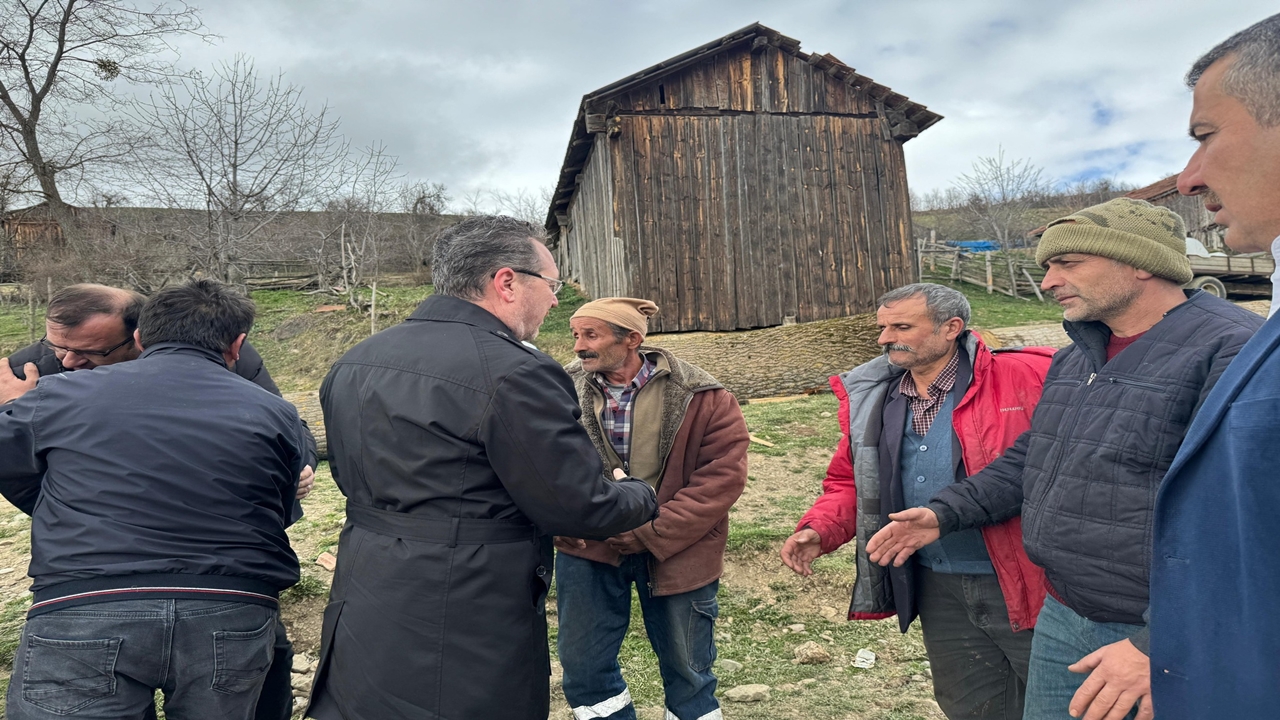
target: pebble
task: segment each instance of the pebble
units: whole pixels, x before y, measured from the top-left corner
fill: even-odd
[[[788,630],[793,633],[799,633],[805,631],[805,624],[794,624],[787,626]]]
[[[305,673],[309,671],[315,659],[306,653],[298,653],[293,656],[291,669],[293,673]]]
[[[770,687],[764,684],[749,684],[734,687],[726,692],[724,697],[727,701],[745,703],[766,701],[769,699]]]
[[[335,572],[337,559],[334,555],[328,552],[324,552],[319,555],[314,563],[331,572]]]
[[[927,680],[923,675],[918,674],[910,676],[913,682],[924,682]]]
[[[794,658],[796,663],[809,665],[818,664],[824,664],[830,662],[832,658],[829,652],[816,642],[810,641],[797,646],[793,652]]]
[[[832,413],[828,411],[824,411],[820,413],[820,417],[827,418],[831,417]]]
[[[293,689],[305,693],[310,689],[312,677],[308,674],[303,673],[293,675],[291,682]]]
[[[807,678],[799,681],[799,686],[805,686],[813,684],[818,681],[814,678]]]
[[[724,673],[730,673],[737,672],[743,669],[742,663],[729,659],[722,659],[717,662]]]

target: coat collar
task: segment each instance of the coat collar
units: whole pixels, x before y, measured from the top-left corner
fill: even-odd
[[[431,321],[463,323],[489,331],[514,341],[512,330],[490,312],[472,302],[455,297],[440,295],[431,295],[421,303],[407,319],[413,321]]]
[[[1069,337],[1092,361],[1096,370],[1107,363],[1107,349],[1112,333],[1109,327],[1099,321],[1083,322],[1063,321],[1063,327]],[[1201,290],[1184,291],[1188,300],[1171,309],[1154,325],[1145,332],[1156,338],[1173,326],[1165,321],[1177,315],[1180,311],[1192,305],[1202,304],[1208,296]]]
[[[175,343],[159,343],[146,348],[138,359],[143,359],[157,355],[179,354],[196,356],[212,361],[225,368],[227,363],[221,354],[204,348],[189,344],[173,342]]]

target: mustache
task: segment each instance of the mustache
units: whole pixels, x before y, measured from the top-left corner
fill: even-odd
[[[883,346],[883,352],[886,354],[891,351],[908,352],[915,352],[913,348],[907,345],[894,343],[891,343]]]
[[[580,359],[595,359],[599,358],[599,354],[591,351],[581,351],[575,354]]]

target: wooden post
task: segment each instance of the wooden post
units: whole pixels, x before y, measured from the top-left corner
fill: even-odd
[[[34,344],[35,340],[36,308],[36,304],[33,285],[27,285],[28,292],[29,312],[28,322],[29,328],[29,342]]]
[[[992,261],[990,252],[984,253],[985,259],[985,269],[986,273],[985,277],[986,281],[986,289],[988,294],[992,294],[994,290]]]
[[[1010,287],[1013,297],[1017,298],[1019,295],[1017,285],[1018,280],[1014,269],[1014,265],[1011,256],[1006,253],[1006,259],[1011,283]]]
[[[1022,268],[1022,272],[1026,277],[1039,301],[1044,302],[1044,298],[1039,287],[1039,285],[1030,274],[1026,268]]]
[[[371,335],[376,334],[377,330],[376,310],[377,292],[377,281],[373,280],[371,287],[371,302],[370,307],[371,329]]]

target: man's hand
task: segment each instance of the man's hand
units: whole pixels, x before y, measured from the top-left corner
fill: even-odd
[[[1069,707],[1069,714],[1076,718],[1084,716],[1085,720],[1122,720],[1135,705],[1140,706],[1135,720],[1152,720],[1154,714],[1151,694],[1149,657],[1136,648],[1129,639],[1102,647],[1067,668],[1074,673],[1090,673],[1073,697]]]
[[[308,496],[314,487],[314,469],[309,465],[305,465],[299,476],[299,481],[296,496],[297,500],[301,500]]]
[[[822,554],[821,547],[821,539],[818,533],[812,529],[807,527],[800,530],[791,536],[785,541],[781,551],[781,558],[785,565],[799,575],[808,577],[812,574],[812,562]]]
[[[635,554],[646,551],[646,547],[633,532],[628,531],[610,538],[605,542],[614,550],[624,555]]]
[[[586,545],[585,540],[570,537],[560,536],[553,536],[553,544],[556,549],[569,551],[585,549]]]
[[[940,535],[937,514],[927,508],[911,508],[888,516],[891,522],[875,534],[867,543],[867,548],[871,561],[886,567],[891,561],[895,567],[901,567],[918,549],[939,539]]]
[[[33,363],[25,363],[24,368],[25,380],[19,379],[12,370],[7,358],[0,358],[0,399],[0,404],[12,402],[34,388],[39,377],[38,367]]]

